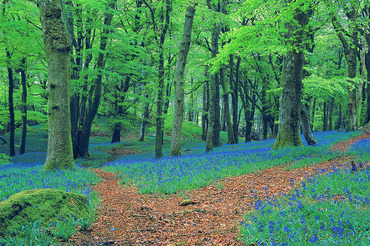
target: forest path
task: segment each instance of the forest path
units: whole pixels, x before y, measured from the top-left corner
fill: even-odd
[[[177,194],[172,195],[150,194],[138,194],[137,188],[130,186],[119,186],[119,179],[116,174],[104,172],[101,168],[93,170],[104,180],[94,186],[94,190],[100,193],[101,199],[101,206],[99,210],[99,216],[87,232],[79,232],[73,236],[70,242],[74,245],[244,245],[238,238],[238,223],[243,220],[243,213],[252,210],[255,202],[259,200],[264,200],[268,197],[277,197],[284,193],[288,193],[299,186],[301,182],[308,177],[324,170],[329,170],[332,165],[346,164],[350,163],[350,158],[346,157],[341,159],[303,168],[286,170],[286,166],[275,167],[237,177],[226,178],[219,181],[219,185],[215,184],[199,189],[185,192],[181,196]],[[369,134],[363,135],[340,143],[334,146],[333,149],[344,151],[351,145],[361,139],[370,138]],[[187,206],[185,201],[191,201]]]

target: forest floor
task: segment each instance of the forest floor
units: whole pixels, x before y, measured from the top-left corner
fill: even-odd
[[[73,236],[69,243],[76,245],[244,245],[242,241],[238,240],[238,227],[247,211],[252,211],[256,201],[288,194],[300,186],[301,182],[323,170],[329,170],[332,165],[349,164],[352,158],[348,156],[343,158],[298,169],[288,169],[288,164],[263,170],[255,173],[246,174],[238,177],[224,178],[215,184],[199,189],[171,195],[155,194],[139,194],[137,188],[132,185],[120,185],[118,176],[114,173],[108,173],[100,169],[93,170],[101,177],[103,181],[94,186],[94,190],[100,193],[101,199],[101,207],[97,210],[99,214],[94,223],[87,232],[80,231]],[[365,138],[370,138],[370,134],[363,134],[355,138],[336,144],[332,149],[344,151],[354,143]]]

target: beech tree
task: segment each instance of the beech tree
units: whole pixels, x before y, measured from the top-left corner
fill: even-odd
[[[177,61],[176,65],[174,78],[175,94],[175,110],[173,122],[172,135],[171,147],[170,156],[177,156],[181,155],[181,135],[182,125],[184,113],[184,75],[187,57],[189,50],[191,39],[191,35],[193,22],[195,11],[195,6],[191,4],[187,6],[185,16],[183,35],[181,42]]]
[[[288,1],[293,7],[292,11],[293,16],[293,20],[287,23],[288,32],[287,37],[287,43],[288,51],[284,58],[284,70],[283,89],[281,102],[279,131],[273,149],[277,149],[289,146],[303,146],[300,134],[300,126],[302,103],[301,105],[302,91],[302,72],[304,60],[305,38],[307,34],[305,31],[305,27],[309,22],[310,17],[312,14],[312,9],[304,5],[310,3],[304,3],[300,6],[296,6],[294,1]]]
[[[69,94],[70,74],[70,54],[71,46],[66,28],[66,25],[63,19],[63,14],[61,1],[57,0],[39,0],[40,18],[43,31],[43,36],[44,46],[48,64],[48,139],[47,156],[43,171],[58,169],[74,168],[75,166],[73,157],[71,136]]]
[[[350,84],[351,83],[348,87],[348,98],[347,102],[348,114],[348,121],[347,130],[352,131],[357,128],[357,122],[358,110],[356,102],[357,87],[354,82],[357,72],[357,57],[358,43],[359,27],[358,23],[360,16],[359,17],[360,7],[360,1],[354,0],[349,4],[339,1],[335,1],[335,2],[339,8],[335,6],[330,6],[335,9],[333,9],[331,21],[336,32],[343,46],[344,52],[345,57],[348,65],[348,69],[347,74]],[[345,29],[338,16],[338,13],[343,10],[349,21],[348,30]]]

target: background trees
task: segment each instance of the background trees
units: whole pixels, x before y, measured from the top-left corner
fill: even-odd
[[[67,24],[68,38],[71,45],[70,58],[71,95],[70,100],[71,134],[74,158],[88,157],[89,138],[93,131],[95,115],[108,119],[106,135],[110,135],[113,142],[120,141],[121,133],[129,129],[140,141],[149,141],[145,134],[156,137],[155,157],[163,157],[162,145],[172,134],[175,107],[174,78],[183,29],[184,14],[189,3],[197,3],[197,14],[194,20],[191,42],[184,74],[184,104],[183,121],[185,130],[198,126],[202,129],[207,151],[222,144],[219,137],[220,132],[228,135],[228,143],[236,143],[242,136],[247,141],[277,137],[276,147],[285,146],[280,139],[282,132],[295,136],[290,145],[300,145],[300,133],[309,126],[313,131],[341,129],[353,130],[369,122],[370,116],[370,88],[365,80],[361,91],[361,56],[364,44],[369,42],[369,32],[363,32],[369,20],[367,1],[290,1],[286,2],[254,0],[234,1],[217,0],[197,1],[163,0],[69,0],[65,2],[63,17]],[[48,75],[45,51],[39,48],[42,41],[42,31],[36,4],[31,1],[7,0],[1,1],[0,30],[0,128],[1,135],[19,128],[27,129],[25,123],[31,124],[38,119],[44,119],[47,113],[46,102],[49,97],[46,92]],[[294,129],[285,129],[286,88],[288,81],[303,92],[289,97],[296,120],[301,118],[300,100],[306,113],[307,124],[294,123]],[[15,147],[20,147],[21,152],[27,151],[26,134],[25,130],[21,139],[15,139],[14,134],[10,134],[8,154],[15,155]],[[366,81],[370,70],[369,51],[366,48]],[[308,13],[311,21],[302,23]],[[303,64],[294,66],[298,60]]]

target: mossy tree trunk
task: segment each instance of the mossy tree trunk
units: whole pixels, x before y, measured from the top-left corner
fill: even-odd
[[[181,135],[182,125],[184,113],[184,74],[188,52],[190,47],[193,22],[195,11],[195,6],[190,4],[189,4],[186,9],[184,27],[183,32],[183,36],[181,41],[180,46],[178,57],[175,69],[174,79],[175,95],[174,118],[173,123],[170,156],[181,156]]]
[[[300,135],[301,106],[302,88],[302,78],[303,74],[302,72],[304,60],[304,54],[305,44],[304,39],[308,36],[304,29],[307,24],[312,13],[312,9],[302,12],[299,7],[294,10],[294,21],[287,24],[288,29],[287,44],[290,49],[284,58],[283,71],[284,75],[283,84],[283,92],[281,100],[280,123],[278,135],[273,147],[273,149],[277,149],[292,146],[302,146],[303,144]]]
[[[48,64],[48,139],[47,156],[43,171],[59,169],[74,168],[75,166],[73,157],[71,136],[70,113],[69,85],[70,81],[70,54],[71,46],[63,17],[61,1],[57,0],[39,0],[40,17],[43,31],[43,39],[46,56]]]

